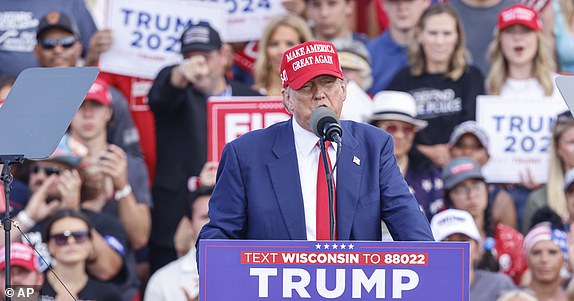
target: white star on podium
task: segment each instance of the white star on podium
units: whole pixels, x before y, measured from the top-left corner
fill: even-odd
[[[329,249],[329,244],[327,243],[324,244],[324,249]]]
[[[340,249],[346,249],[346,245],[345,244],[341,244],[340,247]]]
[[[316,249],[320,249],[321,247],[321,245],[319,244],[314,245],[316,246]]]
[[[338,245],[337,244],[333,244],[332,247],[332,249],[337,249],[338,247]]]
[[[349,244],[349,248],[348,246],[349,249],[354,249],[354,245],[353,244]]]

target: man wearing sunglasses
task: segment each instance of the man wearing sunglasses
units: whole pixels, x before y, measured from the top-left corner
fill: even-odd
[[[34,51],[40,65],[44,67],[66,67],[75,66],[77,61],[81,54],[82,50],[82,45],[78,38],[78,30],[75,22],[67,16],[59,12],[51,12],[44,16],[40,21],[36,35],[37,39],[37,44]]]
[[[42,243],[41,232],[43,222],[52,214],[58,210],[64,208],[76,210],[80,209],[82,182],[79,170],[88,150],[86,146],[76,139],[66,134],[60,142],[53,154],[45,160],[31,162],[28,185],[32,194],[23,208],[14,219],[18,223],[18,227],[12,227],[11,237],[13,241],[23,241],[33,243],[40,251],[48,249],[39,247]],[[97,230],[92,232],[92,240],[94,244],[94,254],[97,254],[88,266],[89,273],[99,279],[104,280],[109,280],[119,273],[122,268],[125,242],[125,232],[121,224],[114,218],[87,211],[87,214]],[[4,242],[4,231],[0,231],[0,245]],[[27,233],[27,238],[21,238],[21,232]],[[48,254],[44,252],[43,256],[48,257]]]
[[[96,24],[87,8],[84,0],[26,0],[22,1],[0,1],[0,38],[0,67],[0,76],[10,75],[15,77],[22,71],[27,68],[37,66],[34,56],[33,51],[36,41],[35,34],[36,28],[42,16],[48,12],[55,10],[62,11],[77,18],[80,35],[82,39],[82,44],[86,45],[90,42],[93,35],[97,30]]]
[[[25,209],[18,214],[21,219],[23,215],[27,215],[35,221],[41,220],[56,210],[60,206],[70,207],[79,202],[80,196],[81,179],[77,168],[81,161],[81,156],[85,155],[88,150],[75,139],[75,138],[65,135],[54,152],[47,160],[31,161],[28,179],[28,184],[31,194]]]
[[[83,46],[75,20],[70,16],[58,11],[54,11],[48,13],[41,18],[37,27],[36,36],[37,42],[34,50],[34,54],[40,67],[74,67],[78,65],[81,57]],[[127,102],[120,92],[114,89],[110,89],[114,119],[114,123],[108,129],[108,142],[119,146],[127,152],[137,157],[141,157],[142,152],[139,142],[139,135],[135,127],[127,105]]]

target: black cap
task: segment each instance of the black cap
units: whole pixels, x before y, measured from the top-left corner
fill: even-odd
[[[181,52],[183,53],[193,51],[205,51],[207,52],[220,49],[222,45],[220,37],[217,31],[211,27],[207,22],[202,22],[192,25],[184,30],[180,40],[181,42]]]
[[[46,14],[40,19],[39,24],[37,28],[36,36],[38,40],[44,32],[50,29],[56,28],[64,30],[69,32],[79,37],[79,31],[76,23],[73,18],[68,16],[62,12],[57,11],[53,11]]]

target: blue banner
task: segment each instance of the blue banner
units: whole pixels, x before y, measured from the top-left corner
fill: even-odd
[[[201,240],[200,245],[199,265],[200,277],[200,301],[240,300],[297,300],[301,299],[322,300],[340,299],[345,300],[355,299],[362,300],[454,300],[469,301],[469,244],[461,242],[373,242],[351,241],[260,241],[238,240]]]

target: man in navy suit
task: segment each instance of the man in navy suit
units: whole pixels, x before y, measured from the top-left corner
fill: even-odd
[[[290,120],[259,130],[248,133],[227,144],[222,154],[217,176],[217,183],[211,199],[209,212],[210,222],[202,228],[198,240],[205,239],[322,240],[318,232],[317,193],[319,149],[316,145],[319,138],[313,134],[310,124],[310,114],[315,109],[322,106],[332,109],[339,117],[346,95],[346,83],[343,77],[335,49],[330,42],[310,41],[286,50],[281,65],[281,77],[283,81],[283,104],[293,116]],[[409,190],[400,172],[393,154],[393,142],[390,135],[374,127],[350,121],[342,121],[342,148],[335,172],[336,202],[336,240],[381,240],[381,220],[385,221],[393,238],[399,240],[432,241],[433,237],[428,223]],[[336,162],[336,145],[331,145],[328,149],[330,162]]]

